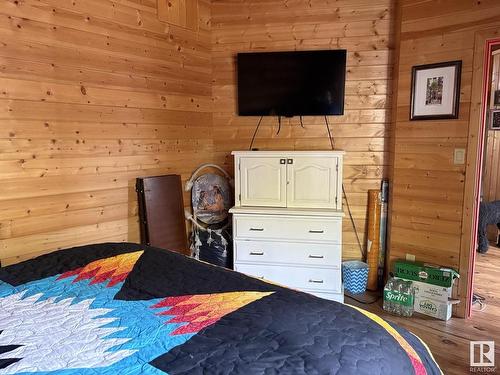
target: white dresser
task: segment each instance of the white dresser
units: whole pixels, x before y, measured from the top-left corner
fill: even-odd
[[[234,259],[235,270],[257,277],[269,280],[325,298],[343,302],[343,295],[341,277],[342,213],[342,151],[239,151],[233,153],[235,160],[235,206],[230,211],[233,215]]]

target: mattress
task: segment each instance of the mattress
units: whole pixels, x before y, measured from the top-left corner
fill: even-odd
[[[363,310],[269,283],[195,260],[173,252],[130,243],[104,243],[59,251],[25,262],[0,269],[0,374],[280,374],[395,374],[442,374],[425,344],[412,333]]]

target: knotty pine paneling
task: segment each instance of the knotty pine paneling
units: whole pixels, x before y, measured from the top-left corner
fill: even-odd
[[[466,148],[470,113],[473,52],[474,44],[474,31],[488,26],[494,18],[500,16],[500,4],[496,1],[482,1],[450,0],[441,2],[408,0],[402,2],[399,62],[399,77],[397,91],[397,115],[394,134],[395,140],[393,181],[394,189],[392,210],[393,222],[391,229],[391,259],[400,258],[409,253],[416,255],[417,259],[459,268],[459,256],[461,227],[465,172],[465,165],[453,165],[453,153],[455,148]],[[412,66],[452,60],[463,60],[459,118],[455,120],[409,121],[411,73]],[[451,236],[450,241],[438,241],[444,235]],[[433,219],[432,224],[424,225],[428,218]]]
[[[328,117],[335,142],[336,148],[346,150],[344,173],[344,182],[356,225],[364,247],[367,209],[367,190],[380,188],[381,179],[387,175],[389,160],[388,140],[390,133],[392,91],[394,2],[389,0],[342,0],[331,3],[327,1],[310,2],[305,0],[293,1],[255,0],[243,1],[214,0],[212,4],[212,46],[214,131],[213,135],[216,160],[232,170],[231,150],[248,150],[258,117],[237,117],[235,57],[238,52],[330,49],[344,48],[348,50],[345,115]],[[264,117],[253,147],[263,150],[329,150],[330,146],[327,131],[323,117],[303,117],[305,129],[300,127],[298,118],[283,119],[281,131],[277,136],[277,118]],[[350,221],[347,217],[344,222],[343,253],[346,259],[360,258],[361,254]]]
[[[210,6],[208,1],[199,0],[198,25],[196,33],[158,21],[155,0],[34,0],[14,1],[0,1],[0,228],[0,259],[3,264],[9,264],[60,248],[102,241],[139,241],[135,187],[135,177],[171,173],[181,174],[185,181],[197,165],[211,160],[213,154],[212,123]]]
[[[404,258],[407,253],[415,255],[417,260],[430,262],[464,270],[468,265],[461,264],[461,243],[465,182],[465,165],[453,165],[453,152],[456,147],[467,149],[472,88],[475,32],[490,27],[500,19],[500,3],[496,0],[473,1],[469,0],[402,0],[401,5],[401,15],[397,95],[394,100],[397,104],[394,134],[394,157],[392,206],[390,236],[390,259]],[[453,60],[463,60],[459,118],[450,120],[422,121],[409,121],[410,102],[411,68],[415,65],[443,62]],[[465,298],[465,287],[468,278],[466,272],[461,274],[459,293],[462,303],[458,306],[464,316]]]
[[[236,52],[277,50],[348,49],[345,115],[328,117],[337,148],[346,150],[345,183],[355,221],[365,243],[366,190],[378,188],[383,177],[393,174],[392,259],[412,252],[419,259],[457,267],[459,260],[457,241],[461,228],[465,168],[452,164],[452,149],[466,146],[470,111],[474,31],[496,22],[500,12],[497,0],[440,0],[407,0],[400,3],[401,20],[397,19],[394,1],[386,0],[293,1],[199,1],[197,33],[158,21],[155,0],[8,0],[0,2],[0,180],[0,259],[9,263],[61,247],[106,240],[138,240],[134,185],[134,177],[164,173],[181,173],[184,180],[199,163],[214,160],[232,170],[231,150],[247,149],[258,118],[236,116],[234,59]],[[456,120],[408,122],[411,65],[462,59],[463,63],[460,118]],[[265,118],[253,147],[261,149],[330,149],[323,117],[305,117],[303,130],[296,118],[285,120],[278,136],[276,118]],[[344,224],[344,258],[361,257],[348,219]],[[398,81],[393,94],[393,66],[396,59]],[[400,51],[394,52],[396,38],[400,40]]]

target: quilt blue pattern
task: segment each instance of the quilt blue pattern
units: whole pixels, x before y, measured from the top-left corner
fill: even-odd
[[[440,370],[428,350],[416,336],[361,310],[267,283],[165,251],[135,244],[100,244],[56,252],[27,262],[0,269],[0,374],[262,374],[441,374]]]

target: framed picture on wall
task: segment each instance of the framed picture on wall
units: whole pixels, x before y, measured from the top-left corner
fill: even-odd
[[[458,119],[460,95],[460,85],[462,61],[451,61],[442,63],[414,66],[412,70],[410,121],[411,120]]]
[[[489,121],[490,127],[489,125],[490,130],[493,130],[500,131],[500,109],[493,109],[489,111]]]

